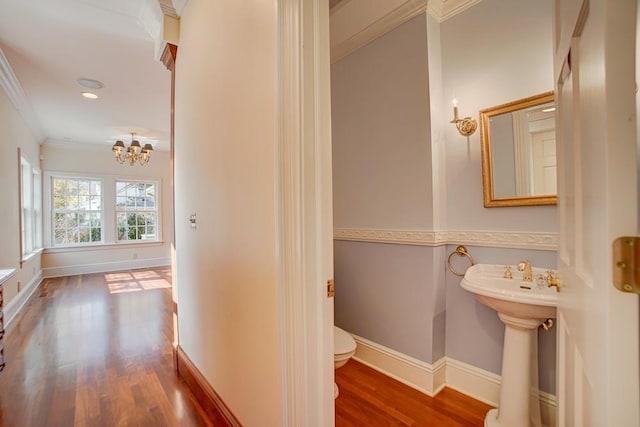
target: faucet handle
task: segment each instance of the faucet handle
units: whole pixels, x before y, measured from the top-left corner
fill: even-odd
[[[547,275],[547,279],[548,287],[555,287],[557,292],[559,292],[561,287],[560,278],[559,278],[557,273],[547,269],[546,273]]]
[[[512,277],[511,266],[507,265],[506,267],[505,265],[505,269],[503,277],[508,279],[512,279]]]

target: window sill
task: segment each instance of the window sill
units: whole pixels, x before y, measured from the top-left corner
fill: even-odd
[[[21,266],[37,256],[38,255],[42,253],[44,249],[42,248],[40,248],[28,254],[22,256],[21,262]]]
[[[78,252],[83,251],[94,251],[118,249],[129,248],[162,246],[165,242],[161,240],[155,240],[153,241],[148,241],[142,242],[138,241],[132,242],[125,242],[111,243],[76,246],[53,247],[45,248],[44,250],[44,254],[55,253]]]

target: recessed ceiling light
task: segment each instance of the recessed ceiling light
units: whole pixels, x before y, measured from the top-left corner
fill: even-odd
[[[84,91],[86,92],[82,92],[82,96],[88,99],[97,99],[98,97],[99,96],[91,92],[88,92]]]
[[[104,84],[101,82],[93,79],[85,78],[78,78],[76,81],[80,86],[91,89],[99,89],[104,88]]]

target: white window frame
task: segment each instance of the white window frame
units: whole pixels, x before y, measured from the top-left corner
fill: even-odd
[[[158,181],[145,179],[139,179],[126,178],[122,179],[115,179],[114,184],[114,190],[115,194],[113,206],[114,206],[115,218],[115,239],[117,243],[129,243],[152,242],[158,242],[160,239],[160,232],[161,228],[159,204],[160,194],[160,186]],[[155,193],[153,209],[119,209],[117,197],[118,197],[117,188],[118,183],[133,184],[138,184],[153,185]],[[153,214],[155,217],[155,237],[150,239],[119,239],[118,218],[119,214],[133,214]]]
[[[104,180],[100,177],[93,176],[89,174],[75,175],[77,174],[50,174],[47,180],[49,185],[47,194],[48,200],[48,209],[49,217],[47,223],[49,227],[48,232],[48,247],[56,248],[79,247],[102,245],[105,241],[105,226],[106,222],[105,213],[105,199],[104,192],[105,184]],[[90,210],[89,213],[100,213],[101,219],[101,237],[100,241],[78,242],[63,244],[55,244],[55,230],[54,223],[56,211],[54,203],[53,182],[56,179],[72,180],[81,181],[83,180],[100,182],[100,210]],[[80,209],[78,212],[82,212]]]
[[[20,216],[20,229],[21,233],[20,244],[20,257],[22,264],[43,250],[42,227],[42,175],[40,169],[32,165],[27,158],[23,157],[19,149],[19,156],[20,162],[19,166]]]
[[[113,175],[89,173],[81,173],[57,171],[44,171],[43,189],[44,211],[44,247],[47,252],[86,250],[97,250],[111,246],[139,245],[144,246],[150,246],[162,244],[162,193],[161,180],[147,177]],[[91,242],[69,245],[54,245],[53,232],[53,203],[52,182],[53,178],[102,180],[102,203],[103,219],[102,242]],[[157,236],[155,240],[133,240],[117,241],[117,226],[115,185],[116,181],[153,183],[156,187]]]

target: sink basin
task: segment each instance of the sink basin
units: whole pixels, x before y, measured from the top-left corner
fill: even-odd
[[[532,282],[522,281],[523,273],[518,271],[516,266],[511,266],[512,279],[505,278],[505,265],[478,264],[469,268],[461,282],[462,288],[474,294],[478,301],[496,311],[500,319],[505,325],[502,372],[499,407],[489,411],[485,418],[484,427],[541,427],[540,410],[538,391],[537,335],[540,324],[546,319],[556,317],[557,293],[556,288],[549,288],[545,279],[539,286],[536,280],[539,274],[546,278],[546,268],[532,268]]]
[[[557,295],[555,288],[550,288],[545,284],[538,286],[536,282],[536,277],[541,274],[545,277],[547,269],[532,267],[533,282],[522,282],[522,273],[517,270],[517,266],[511,266],[513,279],[504,278],[505,265],[477,264],[468,269],[461,283],[462,288],[473,293],[480,302],[499,312],[516,318],[543,320],[556,317]]]

